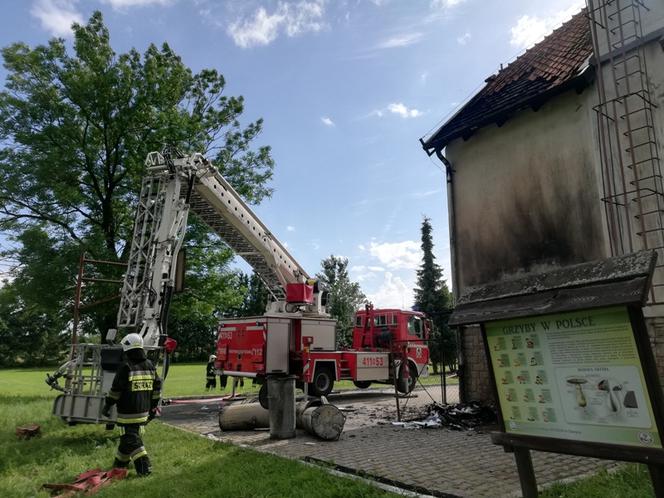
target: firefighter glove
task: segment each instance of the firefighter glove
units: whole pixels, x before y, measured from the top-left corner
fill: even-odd
[[[110,417],[111,413],[111,405],[107,404],[105,404],[102,410],[102,415],[104,415],[106,417]]]

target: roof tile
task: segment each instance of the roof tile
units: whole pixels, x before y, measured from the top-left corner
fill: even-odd
[[[533,101],[567,88],[567,84],[576,79],[592,52],[592,43],[588,18],[585,8],[568,21],[496,74],[489,77],[485,86],[451,118],[422,144],[426,150],[445,147],[451,140],[468,134],[472,130],[490,123],[507,119],[510,113],[530,106]]]

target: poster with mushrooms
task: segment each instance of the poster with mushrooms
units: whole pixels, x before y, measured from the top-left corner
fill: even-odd
[[[495,376],[501,409],[507,432],[575,440],[653,447],[663,447],[657,430],[640,360],[626,308],[619,307],[491,322],[485,325],[492,366]]]

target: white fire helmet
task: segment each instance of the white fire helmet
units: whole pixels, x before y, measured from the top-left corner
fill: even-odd
[[[213,354],[209,356],[209,360],[210,362],[216,360],[216,355]]]
[[[143,338],[139,334],[135,333],[130,333],[123,338],[121,342],[123,350],[124,352],[134,349],[143,348]]]

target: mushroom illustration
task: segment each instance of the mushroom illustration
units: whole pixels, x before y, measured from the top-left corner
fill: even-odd
[[[611,388],[610,384],[608,379],[603,379],[598,383],[597,390],[608,392],[609,404],[613,412],[617,412],[620,408],[620,402],[618,398],[617,392],[622,390],[622,385],[618,385]]]
[[[572,377],[567,379],[567,383],[575,386],[575,390],[576,400],[578,406],[583,408],[587,406],[587,401],[585,396],[583,392],[582,385],[587,383],[587,379],[583,378]]]

